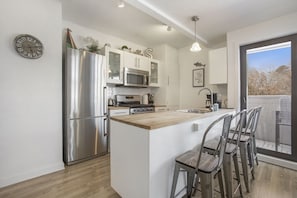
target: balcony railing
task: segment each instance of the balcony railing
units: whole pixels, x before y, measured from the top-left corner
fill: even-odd
[[[248,108],[259,106],[263,107],[261,112],[257,130],[256,133],[257,147],[264,148],[264,149],[273,150],[289,154],[291,154],[291,96],[285,95],[259,95],[255,96],[248,96]]]

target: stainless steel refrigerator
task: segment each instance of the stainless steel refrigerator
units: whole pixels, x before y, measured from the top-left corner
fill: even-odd
[[[82,50],[68,48],[64,57],[65,63],[63,67],[63,147],[64,152],[63,154],[64,162],[68,165],[76,163],[102,155],[107,154],[107,107],[106,84],[106,80],[105,73],[106,65],[105,57],[100,55]]]

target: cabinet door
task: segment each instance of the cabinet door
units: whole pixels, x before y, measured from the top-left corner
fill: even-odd
[[[209,80],[210,84],[226,84],[227,82],[227,49],[225,48],[220,48],[218,49],[217,49],[209,51]]]
[[[150,63],[149,58],[145,57],[146,56],[136,55],[138,60],[138,69],[148,71],[150,70]]]
[[[124,64],[123,63],[124,67],[136,69],[138,69],[138,61],[136,55],[128,52],[124,52],[124,60],[123,58]]]
[[[139,55],[127,52],[124,52],[124,67],[126,67],[136,69],[142,70],[149,71],[149,59],[146,57]]]
[[[107,47],[106,47],[105,51],[106,50],[107,66],[107,83],[119,84],[123,84],[123,65],[122,67],[123,59],[123,52],[120,50],[114,49]]]
[[[160,87],[160,65],[159,61],[155,60],[151,59],[153,60],[150,60],[150,86],[155,87]]]

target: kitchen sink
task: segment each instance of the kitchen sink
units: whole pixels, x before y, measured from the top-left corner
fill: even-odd
[[[210,109],[206,108],[193,108],[191,109],[187,109],[177,110],[178,112],[191,113],[206,113],[211,112]]]

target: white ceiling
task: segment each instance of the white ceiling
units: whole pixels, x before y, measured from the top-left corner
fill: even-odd
[[[117,8],[118,0],[62,0],[63,19],[109,34],[140,44],[150,47],[164,43],[166,43],[174,47],[179,48],[189,45],[194,41],[194,22],[190,20],[192,16],[197,15],[200,19],[197,23],[197,33],[199,41],[210,48],[221,44],[226,41],[226,33],[241,28],[295,12],[297,12],[297,0],[181,0],[125,0],[126,4],[125,8]],[[169,24],[175,29],[169,33],[163,24]]]

